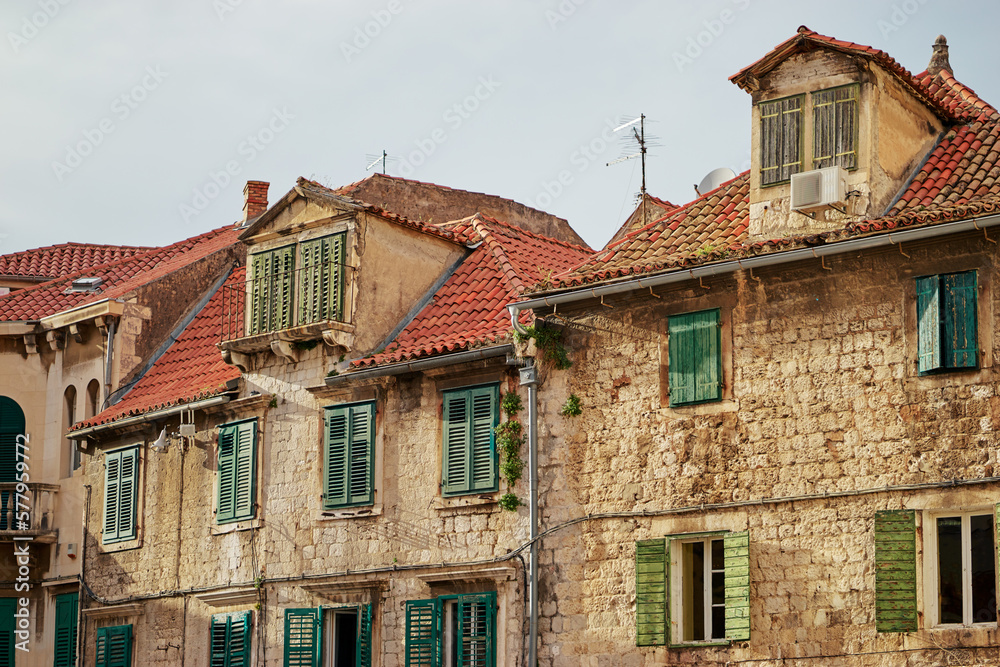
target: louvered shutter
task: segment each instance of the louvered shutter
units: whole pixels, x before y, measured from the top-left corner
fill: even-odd
[[[16,598],[9,597],[5,598],[0,598],[0,667],[14,667],[15,663],[14,655],[15,647],[15,615],[17,602]]]
[[[801,114],[803,99],[802,95],[790,98],[761,103],[759,107],[761,128],[761,184],[765,186],[786,181],[794,174],[801,171]]]
[[[367,403],[345,406],[334,406],[326,409],[325,424],[324,508],[331,509],[338,507],[371,504],[374,499],[373,479],[375,426],[375,403]]]
[[[940,282],[937,276],[917,278],[916,283],[918,330],[918,372],[926,372],[942,368],[940,325]]]
[[[9,483],[17,481],[17,463],[23,459],[23,452],[17,447],[17,437],[24,434],[25,428],[25,419],[22,410],[14,400],[4,396],[0,396],[0,482]],[[10,530],[14,527],[13,520],[16,501],[15,493],[3,490],[0,494],[0,530]]]
[[[343,262],[345,233],[308,241],[300,243],[301,268],[299,274],[299,325],[330,320],[342,320]]]
[[[874,522],[876,603],[876,631],[881,632],[911,632],[917,630],[916,577],[916,541],[915,512],[911,510],[877,511]]]
[[[359,607],[358,624],[358,633],[356,649],[356,667],[372,667],[372,608],[370,604],[364,604]]]
[[[338,234],[328,239],[329,251],[329,285],[327,295],[328,320],[345,321],[345,317],[343,305],[344,297],[346,268],[345,264],[346,248],[346,234]]]
[[[236,447],[237,435],[235,426],[220,426],[218,438],[218,497],[216,518],[219,523],[233,520],[235,515],[235,489]]]
[[[210,667],[250,667],[250,643],[251,639],[250,626],[251,615],[249,611],[226,614],[213,615],[211,622],[210,651]]]
[[[284,662],[284,667],[318,667],[320,638],[319,639],[320,618],[318,609],[285,609]]]
[[[374,404],[369,404],[351,406],[349,449],[348,484],[348,502],[352,505],[369,504],[373,502],[372,470],[374,435]]]
[[[406,601],[405,667],[440,667],[441,663],[440,646],[440,602],[436,598],[432,600]]]
[[[236,427],[236,441],[234,487],[234,519],[241,520],[253,518],[255,514],[255,480],[256,420],[240,422]]]
[[[459,626],[458,667],[495,667],[495,630],[496,602],[495,593],[491,593],[458,596],[457,601],[457,610]]]
[[[54,667],[74,667],[76,663],[76,646],[78,611],[78,593],[69,593],[56,596],[56,610],[54,648]]]
[[[977,321],[977,279],[976,272],[972,271],[941,276],[941,293],[943,297],[943,318],[944,366],[951,368],[974,368],[978,366]]]
[[[638,646],[647,646],[664,645],[666,641],[666,539],[657,539],[636,542],[636,633]]]
[[[497,467],[497,455],[495,441],[495,428],[498,423],[498,391],[496,387],[480,387],[470,391],[471,413],[470,436],[470,453],[471,491],[493,491],[498,488]]]
[[[96,655],[95,659],[96,667],[131,667],[132,625],[123,625],[98,628],[97,633]]]
[[[136,535],[136,523],[139,452],[138,447],[120,452],[120,470],[118,484],[118,521],[117,540],[123,540],[135,539]]]
[[[339,407],[326,408],[325,421],[325,446],[326,456],[324,476],[324,507],[328,509],[346,505],[347,501],[347,490],[346,475],[348,463],[348,443],[350,407]]]
[[[250,302],[248,334],[253,335],[265,332],[269,329],[268,318],[269,283],[271,279],[269,275],[270,253],[257,253],[250,256],[249,260],[250,270],[250,279],[248,289]]]
[[[443,491],[445,495],[466,492],[469,487],[469,459],[471,399],[469,390],[444,393],[443,409],[444,423],[443,448]]]
[[[114,452],[106,455],[105,460],[105,503],[103,537],[103,542],[108,543],[118,539],[119,489],[121,458],[121,452]]]
[[[295,245],[278,248],[273,253],[272,267],[274,280],[273,285],[271,330],[279,330],[288,328],[292,326],[292,311],[294,300],[294,285]]]
[[[711,310],[672,316],[668,320],[668,377],[670,401],[671,406],[720,400],[722,396],[721,367],[721,347],[720,310]]]
[[[749,553],[749,531],[726,534],[724,538],[724,574],[725,596],[725,627],[727,639],[738,641],[748,641],[750,637],[750,600],[749,577],[750,562]]]

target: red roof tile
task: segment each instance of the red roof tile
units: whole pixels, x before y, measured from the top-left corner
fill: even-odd
[[[120,402],[110,407],[94,417],[78,423],[74,426],[75,430],[91,426],[105,424],[124,418],[209,397],[224,392],[227,388],[227,384],[240,377],[240,371],[235,367],[225,363],[216,345],[220,339],[224,307],[223,296],[226,286],[241,286],[245,280],[245,268],[238,267],[166,351],[150,368]]]
[[[0,256],[0,276],[15,276],[25,278],[45,278],[52,279],[96,266],[119,261],[150,250],[150,247],[103,245],[73,242],[23,251]]]

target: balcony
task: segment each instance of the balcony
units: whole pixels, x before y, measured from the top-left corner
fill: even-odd
[[[60,487],[54,484],[36,483],[10,483],[0,483],[0,542],[10,542],[17,538],[30,538],[37,543],[51,543],[56,541],[57,535],[54,513],[55,497]]]

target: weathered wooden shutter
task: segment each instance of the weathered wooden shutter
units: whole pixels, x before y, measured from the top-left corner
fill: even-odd
[[[666,540],[662,538],[636,542],[636,600],[637,646],[654,646],[666,644],[666,607],[667,603],[666,586]]]
[[[881,632],[911,632],[917,630],[916,577],[916,543],[915,512],[911,510],[876,511],[874,529],[876,578],[876,631]]]
[[[917,278],[916,283],[918,330],[918,372],[926,372],[942,368],[940,325],[940,282],[937,276]]]
[[[269,274],[270,262],[270,253],[258,253],[250,255],[249,260],[250,271],[249,284],[247,288],[250,305],[248,309],[248,334],[253,335],[265,332],[269,330],[268,316],[269,310],[268,304],[270,291],[269,286],[271,279]]]
[[[748,641],[750,637],[750,599],[749,576],[750,565],[749,546],[749,531],[726,534],[724,538],[725,625],[727,639],[738,641]]]
[[[720,310],[710,310],[673,316],[668,319],[668,361],[669,365],[668,380],[671,406],[720,400],[722,396]]]
[[[800,172],[802,168],[801,152],[801,115],[803,95],[773,101],[760,103],[761,137],[761,182],[764,186],[787,181],[792,174]]]
[[[236,426],[223,426],[219,428],[218,441],[218,493],[216,517],[218,523],[234,520],[235,483],[236,437]]]
[[[459,626],[458,667],[495,667],[495,640],[496,594],[492,592],[483,594],[459,596],[457,600],[457,610]]]
[[[250,667],[250,644],[251,640],[250,625],[250,611],[243,611],[226,614],[213,615],[211,622],[210,653],[210,667]]]
[[[371,667],[372,663],[372,608],[370,604],[364,604],[359,607],[358,622],[358,632],[356,648],[356,667]]]
[[[436,599],[431,600],[406,601],[405,667],[440,667],[441,663],[440,640],[440,601]]]
[[[23,451],[17,447],[17,439],[19,435],[23,435],[25,430],[25,420],[23,412],[18,404],[14,400],[4,396],[0,396],[0,482],[9,483],[17,481],[17,464],[23,460]],[[10,491],[2,491],[0,495],[0,530],[11,530],[14,526],[13,520],[16,501],[16,495]]]
[[[98,628],[97,632],[96,655],[95,659],[96,667],[131,667],[132,631],[132,625],[121,625],[108,627]]]
[[[444,430],[443,441],[443,491],[445,495],[466,492],[469,488],[469,458],[468,454],[470,437],[470,392],[466,390],[445,393],[443,403]]]
[[[324,507],[328,509],[346,505],[348,495],[347,490],[348,444],[350,408],[346,406],[338,406],[325,409],[325,451],[326,455],[324,477]]]
[[[319,635],[320,621],[319,609],[285,609],[284,651],[284,667],[318,667],[320,639]]]
[[[944,366],[951,368],[974,368],[978,366],[977,322],[977,276],[975,271],[971,271],[941,276],[942,281],[941,292],[943,296],[943,330]]]
[[[0,667],[14,667],[15,663],[15,640],[16,620],[14,615],[16,611],[17,599],[12,597],[0,598]]]
[[[255,515],[255,489],[256,419],[220,426],[218,442],[218,491],[216,520],[220,523],[251,518]]]
[[[812,94],[814,140],[813,145],[813,168],[822,168],[838,165],[849,170],[857,167],[857,140],[858,86],[852,85],[817,92]]]
[[[375,424],[373,403],[352,406],[350,424],[348,480],[348,502],[353,505],[373,503],[373,460],[374,428]]]
[[[136,535],[136,515],[139,451],[137,447],[107,454],[105,460],[105,505],[103,539],[104,543],[134,539]]]
[[[498,423],[498,391],[495,386],[474,388],[470,391],[471,411],[470,435],[471,435],[470,451],[471,491],[493,491],[498,487],[497,466],[497,453],[495,443],[495,428]]]
[[[273,253],[273,261],[272,265],[274,280],[274,291],[272,301],[273,308],[272,315],[271,330],[279,330],[288,328],[292,326],[292,310],[294,303],[294,289],[295,245],[276,249]]]
[[[74,592],[56,596],[56,608],[54,650],[54,667],[74,667],[76,663],[76,652],[78,609],[78,593]]]
[[[325,419],[324,507],[328,509],[344,506],[371,504],[374,500],[373,470],[374,466],[375,403],[366,403],[346,406],[327,407]]]
[[[342,320],[343,262],[345,233],[307,241],[300,244],[301,265],[299,284],[299,324],[303,324],[332,320]]]

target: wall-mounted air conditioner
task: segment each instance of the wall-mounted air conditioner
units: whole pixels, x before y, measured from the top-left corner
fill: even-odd
[[[791,210],[811,210],[824,208],[832,204],[845,201],[846,195],[846,170],[839,166],[835,166],[791,175]]]

